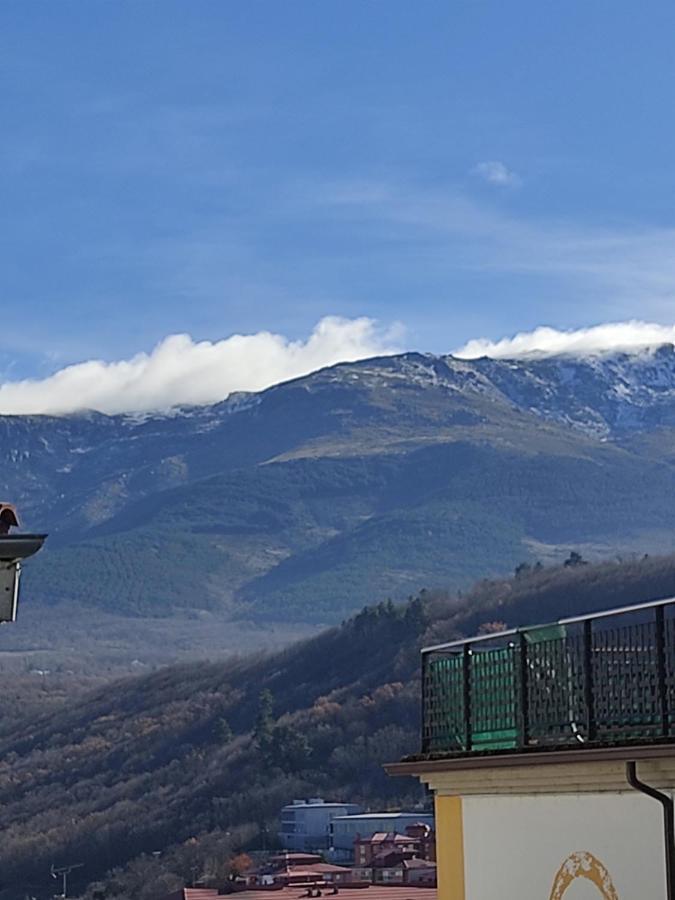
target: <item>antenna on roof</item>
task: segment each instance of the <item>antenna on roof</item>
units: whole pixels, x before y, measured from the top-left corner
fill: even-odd
[[[67,879],[69,874],[74,870],[83,866],[83,863],[77,863],[56,868],[52,863],[50,871],[51,876],[56,879],[60,876],[62,877],[62,893],[60,896],[65,899],[67,896]]]
[[[0,502],[0,622],[15,622],[19,596],[19,581],[22,561],[36,553],[43,545],[46,535],[42,534],[10,534],[12,528],[20,526],[16,509],[13,504]]]

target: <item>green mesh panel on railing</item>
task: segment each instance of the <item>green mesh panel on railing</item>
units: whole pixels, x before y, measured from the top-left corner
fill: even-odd
[[[453,750],[458,751],[466,749],[464,733],[463,670],[461,656],[443,656],[432,659],[426,668],[424,681],[423,694],[425,699],[424,716],[424,741],[430,752]]]
[[[470,741],[472,750],[513,748],[516,741],[516,715],[514,689],[514,653],[508,649],[475,654],[468,657],[470,669],[469,677],[471,717]],[[430,752],[452,749],[460,751],[467,749],[464,698],[464,673],[462,655],[436,657],[428,663],[425,678],[425,743]]]
[[[472,727],[471,732],[472,750],[484,750],[510,749],[518,745],[518,713],[516,703],[517,669],[515,647],[510,646],[503,649],[473,652],[469,658],[471,674],[471,715]]]

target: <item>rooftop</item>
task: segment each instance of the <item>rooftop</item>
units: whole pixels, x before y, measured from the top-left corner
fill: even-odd
[[[313,798],[308,800],[293,800],[293,802],[284,806],[283,810],[298,809],[316,808],[318,807],[323,809],[334,808],[342,808],[346,806],[355,806],[358,805],[350,802],[328,801],[318,798]]]
[[[390,811],[386,812],[372,812],[339,816],[334,817],[333,821],[345,821],[373,819],[397,819],[403,817],[407,817],[417,819],[421,817],[428,817],[433,814],[430,812],[393,812]]]
[[[342,874],[347,873],[351,870],[347,867],[323,862],[319,862],[306,865],[290,865],[275,873],[275,875],[292,875],[296,877],[307,875],[309,877],[325,874]]]
[[[270,858],[270,862],[294,863],[299,861],[306,862],[320,862],[323,860],[322,855],[308,852],[292,851],[281,851]]]
[[[377,832],[368,838],[358,838],[359,843],[369,843],[371,844],[384,842],[391,843],[403,843],[408,844],[417,840],[413,837],[395,832]]]
[[[437,892],[435,887],[419,887],[415,885],[379,885],[360,883],[343,885],[339,887],[337,896],[345,900],[437,900]],[[270,900],[270,893],[274,896],[275,900],[304,900],[308,894],[306,889],[297,887],[287,886],[280,889],[249,889],[238,893],[233,896],[242,900]],[[218,895],[215,891],[208,897],[202,896],[192,896],[187,892],[191,889],[185,889],[185,895],[183,900],[214,900]],[[332,888],[323,889],[323,897],[332,896]]]
[[[411,762],[555,751],[596,751],[600,749],[657,745],[675,741],[675,597],[522,629],[514,629],[423,649],[423,727],[421,753],[410,758]]]
[[[342,900],[437,900],[437,891],[435,887],[411,885],[378,885],[360,883],[349,885],[340,885],[337,896],[342,895]],[[277,900],[305,900],[308,895],[307,889],[296,886],[271,886],[267,888],[249,889],[225,896],[247,900],[270,900],[270,895]],[[222,895],[212,888],[184,888],[169,895],[165,900],[218,900]],[[323,896],[333,896],[331,887],[323,890]]]

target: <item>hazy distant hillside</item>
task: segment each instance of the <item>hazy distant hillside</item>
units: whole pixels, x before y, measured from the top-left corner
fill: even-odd
[[[424,798],[416,781],[386,778],[380,766],[418,748],[419,707],[418,647],[475,631],[481,623],[498,620],[511,626],[675,594],[675,556],[627,563],[552,568],[495,582],[482,581],[464,597],[445,591],[430,592],[405,607],[383,605],[365,610],[346,624],[273,656],[245,658],[227,663],[178,666],[110,685],[34,720],[18,721],[0,737],[0,875],[2,900],[45,895],[50,889],[49,868],[52,862],[84,862],[73,884],[78,889],[143,853],[164,851],[157,861],[137,865],[145,897],[152,898],[153,878],[189,877],[192,865],[205,872],[213,864],[214,854],[274,841],[274,819],[281,805],[294,797],[322,795],[374,804],[422,802]],[[135,891],[125,894],[126,876],[119,872],[100,889],[99,900],[140,896]],[[169,849],[195,836],[187,862],[178,863]],[[0,702],[0,715],[17,715],[7,691]],[[271,691],[269,716],[260,702],[261,691]]]
[[[180,607],[212,610],[233,620],[336,623],[364,603],[387,597],[402,598],[426,585],[466,585],[482,575],[507,571],[522,559],[557,559],[574,546],[592,557],[627,551],[668,550],[675,546],[675,474],[672,436],[675,425],[675,354],[670,346],[648,352],[586,359],[464,360],[410,354],[336,366],[254,395],[237,395],[216,406],[145,416],[0,417],[3,463],[0,492],[21,504],[29,526],[51,531],[48,548],[27,570],[26,591],[47,603],[63,599],[129,614],[160,615]]]

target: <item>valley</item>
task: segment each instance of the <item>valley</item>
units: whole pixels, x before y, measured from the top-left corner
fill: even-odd
[[[169,666],[150,673],[96,685],[40,705],[6,690],[0,703],[0,805],[2,900],[21,900],[26,893],[40,897],[50,890],[49,869],[53,859],[86,863],[73,877],[73,891],[89,900],[128,900],[142,890],[147,900],[161,900],[168,884],[189,881],[194,866],[206,874],[239,851],[253,852],[271,843],[280,808],[293,797],[330,795],[375,807],[424,805],[425,796],[415,779],[388,778],[381,765],[416,751],[419,743],[419,648],[489,628],[529,624],[675,594],[675,555],[631,561],[524,570],[511,579],[483,580],[463,596],[449,590],[426,591],[407,604],[372,605],[342,625],[279,652]],[[261,740],[261,705],[264,694],[272,705]]]

